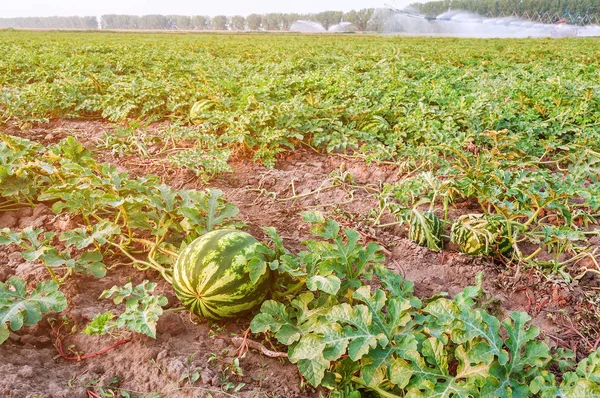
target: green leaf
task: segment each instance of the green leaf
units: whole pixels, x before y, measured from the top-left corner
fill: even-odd
[[[508,335],[506,342],[506,346],[510,349],[511,355],[511,360],[508,367],[509,374],[513,372],[521,372],[525,366],[534,366],[536,361],[542,354],[542,358],[548,358],[549,352],[547,346],[540,346],[536,344],[527,346],[524,355],[522,350],[525,345],[536,338],[539,334],[539,329],[535,326],[526,326],[531,319],[531,317],[525,313],[518,313],[514,312],[509,315],[510,319],[504,319],[503,325]]]
[[[396,385],[401,389],[405,388],[408,384],[413,374],[408,363],[404,359],[400,358],[396,358],[390,363],[389,368],[389,378],[392,383]]]
[[[263,275],[267,272],[267,262],[261,257],[256,256],[252,258],[248,261],[247,266],[249,273],[250,279],[252,283],[256,283],[260,278]]]
[[[4,228],[0,229],[0,245],[19,244],[23,241],[22,240],[21,233],[16,232],[12,231],[8,228]]]
[[[114,286],[109,290],[104,291],[99,298],[113,298],[114,304],[120,304],[126,299],[125,303],[126,309],[116,320],[116,327],[128,329],[135,332],[141,333],[156,339],[156,325],[160,316],[163,312],[162,308],[168,304],[167,297],[151,295],[157,285],[146,280],[134,287],[131,282],[123,286]]]
[[[319,385],[324,376],[325,372],[330,366],[330,361],[325,360],[321,357],[317,357],[311,360],[305,359],[298,361],[298,368],[303,377],[305,377],[310,384],[315,387]]]
[[[22,252],[22,256],[24,260],[32,262],[37,260],[44,256],[48,251],[53,250],[50,246],[40,246],[32,250],[27,250]]]
[[[264,333],[268,331],[277,332],[281,326],[288,322],[288,317],[285,306],[283,304],[273,300],[266,300],[261,306],[260,313],[252,319],[250,326],[252,333]]]
[[[105,245],[110,236],[116,235],[120,233],[120,228],[115,224],[105,220],[103,220],[93,226],[90,234],[85,228],[78,228],[70,231],[66,231],[61,234],[59,238],[60,240],[65,242],[66,247],[74,246],[79,250],[84,249],[96,242],[101,245]]]
[[[120,315],[116,322],[118,327],[123,327],[156,339],[156,325],[160,316],[163,312],[162,306],[166,306],[168,302],[164,296],[152,296],[141,299],[132,298],[126,301],[126,311]]]
[[[412,296],[414,292],[414,283],[406,280],[400,275],[384,267],[377,267],[374,272],[379,276],[382,285],[389,293],[392,297],[403,298],[410,298],[413,305],[417,303],[412,301],[413,297]]]
[[[116,322],[112,322],[110,321],[116,317],[112,312],[108,311],[108,312],[97,314],[93,319],[82,332],[83,333],[89,335],[104,335],[108,333],[116,327]]]
[[[58,291],[58,284],[53,281],[40,282],[28,296],[26,290],[26,282],[17,277],[13,276],[4,283],[0,283],[0,338],[0,344],[4,342],[8,336],[8,327],[14,331],[20,330],[24,326],[32,326],[41,320],[43,314],[50,312],[60,312],[67,308],[67,302],[65,297],[62,292]]]
[[[105,265],[102,261],[103,257],[101,253],[97,251],[89,251],[83,253],[80,258],[75,261],[75,270],[84,274],[91,274],[97,278],[101,278],[105,276],[107,271]]]
[[[375,348],[380,340],[385,339],[381,334],[370,330],[371,327],[372,315],[368,308],[363,305],[358,305],[353,307],[345,303],[340,305],[332,307],[327,317],[330,321],[348,325],[344,327],[345,338],[350,341],[348,348],[349,357],[353,360],[357,361],[361,359],[370,349]]]
[[[64,253],[60,254],[53,248],[46,251],[40,256],[45,265],[49,267],[58,267],[64,265],[70,257],[68,253]]]
[[[157,207],[166,211],[171,212],[175,209],[175,205],[177,201],[178,192],[172,188],[165,184],[160,184],[156,188],[159,192],[160,196],[153,201]]]
[[[590,380],[596,383],[600,383],[600,348],[590,354],[587,358],[583,359],[577,366],[576,373],[580,376]]]
[[[325,293],[335,295],[339,290],[341,285],[341,281],[337,276],[333,275],[327,276],[315,275],[307,279],[306,284],[307,288],[312,291],[316,291],[319,290]]]
[[[192,229],[201,234],[214,230],[216,227],[226,225],[229,220],[237,216],[239,211],[237,207],[227,202],[222,198],[223,192],[217,189],[210,189],[205,192],[189,191],[180,191],[180,195],[184,198],[184,202],[179,211],[186,219],[186,228]]]
[[[509,358],[507,353],[503,348],[503,342],[499,334],[500,330],[500,323],[498,319],[488,314],[484,311],[465,306],[464,305],[458,318],[462,323],[462,327],[457,328],[452,331],[452,340],[457,343],[463,343],[472,340],[478,336],[486,340],[475,346],[471,354],[471,358],[476,362],[483,361],[488,364],[492,361],[494,356],[496,356],[500,365],[506,364]]]

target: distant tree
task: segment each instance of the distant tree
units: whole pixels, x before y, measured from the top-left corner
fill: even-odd
[[[262,25],[265,30],[270,31],[276,31],[281,30],[283,16],[282,14],[274,13],[271,13],[263,15],[262,21]]]
[[[231,17],[231,19],[230,26],[231,30],[241,31],[242,30],[246,30],[246,18],[242,16],[238,15]]]
[[[343,18],[344,22],[349,22],[356,26],[359,31],[366,31],[368,26],[369,22],[373,15],[375,10],[372,8],[366,8],[358,11],[352,10],[345,14]]]
[[[188,16],[180,15],[170,15],[166,17],[168,18],[167,24],[169,29],[184,30],[193,30],[194,28],[192,21],[192,17]]]
[[[129,15],[109,14],[107,15],[101,15],[101,23],[102,29],[139,29],[138,24],[141,17]]]
[[[290,29],[291,25],[301,19],[299,14],[294,13],[290,13],[288,14],[283,14],[282,19],[282,24],[281,29],[286,31]]]
[[[344,13],[340,11],[326,11],[314,15],[314,19],[318,22],[327,30],[332,26],[341,23]]]
[[[87,16],[87,17],[83,17],[85,20],[85,28],[88,29],[98,29],[99,27],[99,22],[96,16]]]
[[[150,30],[163,30],[169,28],[168,22],[169,20],[166,16],[162,15],[155,14],[153,15],[146,15],[139,17],[139,20],[137,24],[137,29]]]
[[[229,23],[227,16],[221,15],[217,15],[219,16],[215,16],[212,20],[212,29],[217,30],[227,30],[228,28],[228,21]]]
[[[259,14],[249,14],[246,19],[247,25],[249,30],[251,30],[255,31],[260,29],[261,27],[262,16]]]
[[[195,30],[206,30],[210,29],[210,24],[211,20],[210,17],[206,16],[202,16],[198,15],[199,16],[195,16],[191,17],[191,21],[192,27]]]
[[[28,17],[6,18],[0,18],[0,28],[33,28],[56,29],[98,29],[98,21],[96,17],[87,16],[83,17],[76,16],[64,17],[54,16],[56,17]]]

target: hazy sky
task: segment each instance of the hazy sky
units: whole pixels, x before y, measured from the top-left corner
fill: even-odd
[[[132,0],[29,0],[0,0],[0,17],[48,16],[97,15],[112,13],[141,15],[148,14],[215,15],[223,14],[227,15],[276,12],[286,12],[309,13],[330,10],[336,10],[347,11],[352,9],[384,7],[385,3],[400,8],[417,0],[300,0],[294,1],[274,0]]]

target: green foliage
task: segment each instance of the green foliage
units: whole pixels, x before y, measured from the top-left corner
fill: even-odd
[[[78,253],[72,257],[68,251],[60,251],[55,248],[56,238],[54,234],[38,229],[27,228],[20,232],[7,229],[0,230],[0,245],[15,244],[23,247],[23,258],[28,261],[42,261],[57,283],[75,272],[102,277],[107,273],[103,257],[116,253],[125,255],[139,268],[154,268],[168,278],[169,268],[174,260],[172,255],[184,239],[191,240],[218,227],[234,227],[242,225],[231,221],[238,214],[238,209],[223,199],[223,193],[215,188],[204,191],[186,190],[176,190],[160,182],[159,178],[152,175],[136,179],[110,165],[96,163],[89,151],[71,136],[46,149],[21,139],[0,134],[0,150],[7,162],[6,170],[27,177],[18,185],[0,185],[0,195],[9,198],[9,206],[28,204],[32,206],[39,202],[51,202],[53,211],[57,213],[67,213],[73,218],[79,216],[84,220],[84,225],[61,233],[58,239],[68,248],[74,247]],[[138,260],[130,254],[130,250],[140,250],[140,246],[148,252],[147,261]],[[66,271],[60,280],[55,273],[59,270]],[[144,239],[149,235],[153,236],[153,240]]]
[[[40,282],[33,291],[28,294],[26,288],[26,282],[17,277],[13,276],[4,283],[0,282],[0,344],[4,343],[9,337],[9,328],[14,331],[18,331],[24,326],[32,326],[39,322],[44,314],[51,312],[60,312],[66,309],[67,305],[66,299],[62,292],[58,291],[58,284],[53,281]]]
[[[162,307],[168,304],[166,297],[153,295],[156,284],[146,280],[134,287],[131,282],[123,286],[114,286],[109,290],[104,291],[99,298],[112,298],[115,304],[125,303],[125,311],[114,320],[115,316],[110,311],[96,315],[83,332],[89,335],[98,335],[111,334],[115,333],[115,329],[125,329],[143,334],[156,339],[156,324],[163,311]]]
[[[311,233],[321,240],[309,240],[302,243],[308,249],[294,255],[284,248],[281,239],[273,228],[266,231],[273,241],[275,249],[265,254],[275,259],[270,263],[271,269],[277,272],[279,276],[274,287],[276,294],[284,296],[289,293],[306,285],[307,289],[314,292],[318,291],[330,294],[349,294],[352,290],[361,285],[360,278],[371,279],[373,275],[372,266],[383,262],[383,257],[377,244],[371,242],[366,246],[359,245],[360,236],[358,232],[347,227],[342,231],[336,221],[325,218],[320,212],[303,212],[303,220],[311,224]]]
[[[594,353],[572,372],[573,354],[562,350],[555,353],[539,338],[540,329],[530,324],[531,319],[526,313],[513,313],[501,321],[477,305],[486,300],[486,295],[482,288],[483,274],[478,274],[476,286],[468,287],[453,299],[437,296],[422,301],[414,297],[411,283],[381,266],[363,267],[350,285],[327,266],[349,256],[339,255],[349,250],[355,254],[370,252],[368,247],[358,245],[353,231],[346,229],[341,237],[339,233],[339,224],[316,213],[304,213],[305,220],[312,223],[311,233],[325,240],[304,242],[312,251],[292,254],[283,248],[274,231],[268,231],[280,253],[279,272],[288,276],[293,290],[290,301],[267,300],[250,324],[253,333],[269,333],[281,344],[288,346],[288,359],[297,365],[301,374],[313,386],[322,385],[335,391],[338,397],[345,391],[349,395],[358,390],[369,390],[381,396],[438,396],[442,397],[471,396],[527,396],[538,392],[543,396],[581,396],[599,389],[598,371],[599,353]],[[374,271],[381,283],[377,289],[363,280]],[[563,373],[563,381],[559,384],[549,367],[557,365]],[[338,289],[337,283],[344,285],[349,289]],[[306,280],[298,286],[296,280]]]
[[[22,32],[3,32],[0,57],[1,119],[20,123],[57,118],[100,118],[116,122],[115,132],[107,135],[101,145],[120,155],[133,154],[193,170],[204,182],[230,169],[227,163],[233,156],[250,157],[272,167],[278,155],[303,143],[328,152],[344,152],[371,162],[392,162],[403,174],[397,182],[383,184],[379,193],[380,211],[377,222],[388,212],[403,222],[403,211],[427,202],[446,223],[450,208],[458,200],[480,207],[476,212],[506,219],[512,260],[548,267],[534,256],[524,255],[519,248],[534,245],[556,254],[554,269],[565,271],[558,259],[564,254],[570,260],[586,250],[584,230],[597,223],[600,149],[598,126],[598,93],[593,61],[598,49],[597,41],[584,39],[567,42],[526,40],[473,42],[451,39],[401,39],[373,37],[329,37],[326,43],[314,37],[232,37],[226,41],[217,36],[164,36],[164,42],[141,35],[115,36],[110,44],[97,35],[52,35],[52,42],[44,35]],[[40,167],[50,179],[58,165],[47,161],[42,165],[21,164],[16,153],[38,151],[34,145],[4,138],[0,150],[0,178],[2,183],[0,211],[34,203],[38,193],[31,179],[38,178]],[[116,206],[105,191],[81,194],[71,185],[62,190],[55,210],[76,208],[81,213],[101,200]],[[358,25],[374,24],[370,9],[345,15]],[[275,30],[285,25],[275,14],[260,20]],[[339,14],[324,13],[314,17],[329,25]],[[37,64],[38,47],[46,48],[43,68]],[[74,48],[86,61],[63,55]],[[558,231],[565,236],[558,241],[547,235]],[[150,129],[154,120],[170,121]],[[134,225],[154,223],[141,217]],[[536,59],[536,68],[530,68],[531,59]],[[439,247],[431,238],[428,247]],[[304,48],[312,48],[308,58]]]

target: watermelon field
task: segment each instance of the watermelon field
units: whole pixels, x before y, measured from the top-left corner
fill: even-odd
[[[593,39],[457,39],[356,35],[33,32],[0,30],[0,396],[9,398],[308,397],[600,397],[600,41]]]

